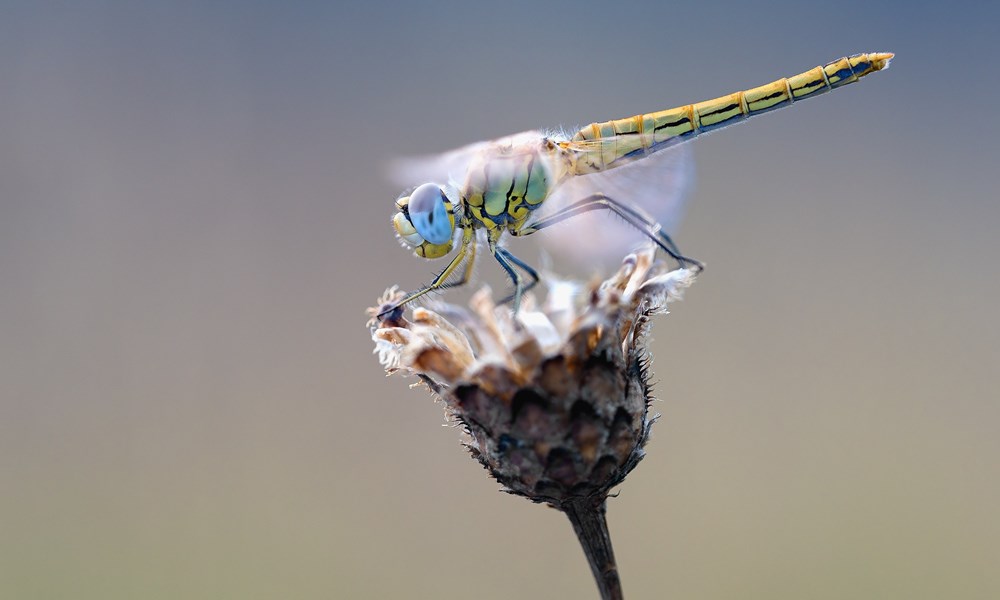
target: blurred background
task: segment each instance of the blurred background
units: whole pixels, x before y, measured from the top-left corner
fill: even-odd
[[[740,2],[439,2],[432,5],[230,2],[7,2],[0,13],[0,598],[593,598],[597,592],[568,522],[556,512],[504,494],[459,445],[459,432],[444,425],[442,407],[404,378],[385,378],[374,356],[363,312],[390,283],[413,289],[437,268],[399,248],[388,224],[397,190],[384,176],[385,161],[538,127],[569,127],[698,101],[772,81],[853,52],[896,51],[893,68],[842,90],[694,142],[698,179],[678,243],[710,267],[682,301],[653,327],[659,421],[646,458],[609,504],[609,522],[629,598],[995,598],[1000,596],[1000,393],[999,238],[996,8],[979,3],[777,3],[765,10]],[[486,261],[478,271],[489,281],[498,270]]]

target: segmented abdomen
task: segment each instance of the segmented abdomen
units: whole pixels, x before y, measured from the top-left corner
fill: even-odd
[[[845,57],[788,78],[783,78],[768,84],[706,101],[652,113],[642,114],[627,118],[592,124],[582,129],[572,138],[572,142],[600,144],[600,152],[583,153],[575,166],[576,175],[595,172],[621,165],[642,157],[649,152],[670,146],[703,133],[743,121],[749,117],[764,113],[854,82],[868,74],[886,68],[894,54],[888,53],[868,53]]]

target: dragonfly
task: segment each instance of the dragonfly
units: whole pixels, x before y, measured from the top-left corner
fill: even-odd
[[[424,259],[452,258],[430,283],[404,296],[381,314],[389,313],[429,293],[462,285],[471,279],[480,236],[485,238],[485,247],[513,282],[513,293],[500,303],[511,302],[516,315],[524,295],[540,281],[538,271],[504,247],[506,237],[524,237],[596,210],[611,214],[662,249],[681,266],[700,272],[704,264],[682,253],[659,221],[645,207],[669,204],[684,179],[668,176],[679,172],[678,146],[698,136],[858,81],[862,77],[887,68],[894,55],[888,51],[850,55],[784,79],[710,100],[631,117],[589,124],[571,136],[555,132],[531,131],[473,144],[436,156],[397,164],[397,178],[408,181],[420,176],[426,181],[397,198],[392,223],[400,242]],[[579,232],[566,226],[562,231],[581,247],[600,249],[605,243],[604,235]]]

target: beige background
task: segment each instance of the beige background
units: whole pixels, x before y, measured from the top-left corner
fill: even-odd
[[[646,459],[609,505],[612,532],[629,598],[994,598],[1000,596],[1000,397],[999,236],[995,10],[961,2],[940,6],[846,2],[754,8],[744,3],[495,3],[349,9],[324,3],[282,4],[3,3],[0,22],[0,598],[595,598],[585,562],[562,515],[504,494],[464,452],[433,401],[402,379],[385,379],[372,354],[362,310],[391,282],[413,288],[434,268],[397,247],[387,223],[397,190],[382,177],[383,161],[541,126],[569,126],[692,102],[760,84],[856,51],[895,50],[894,68],[856,85],[695,143],[699,182],[677,242],[710,268],[670,316],[655,323],[654,364],[662,414]],[[479,271],[498,282],[493,264]]]

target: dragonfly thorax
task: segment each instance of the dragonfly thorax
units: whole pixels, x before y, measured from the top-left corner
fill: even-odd
[[[516,230],[523,224],[531,213],[542,204],[552,190],[555,181],[552,176],[550,147],[533,145],[528,147],[514,147],[502,152],[489,153],[469,167],[462,195],[466,210],[476,226],[482,225],[489,230],[501,229]]]

